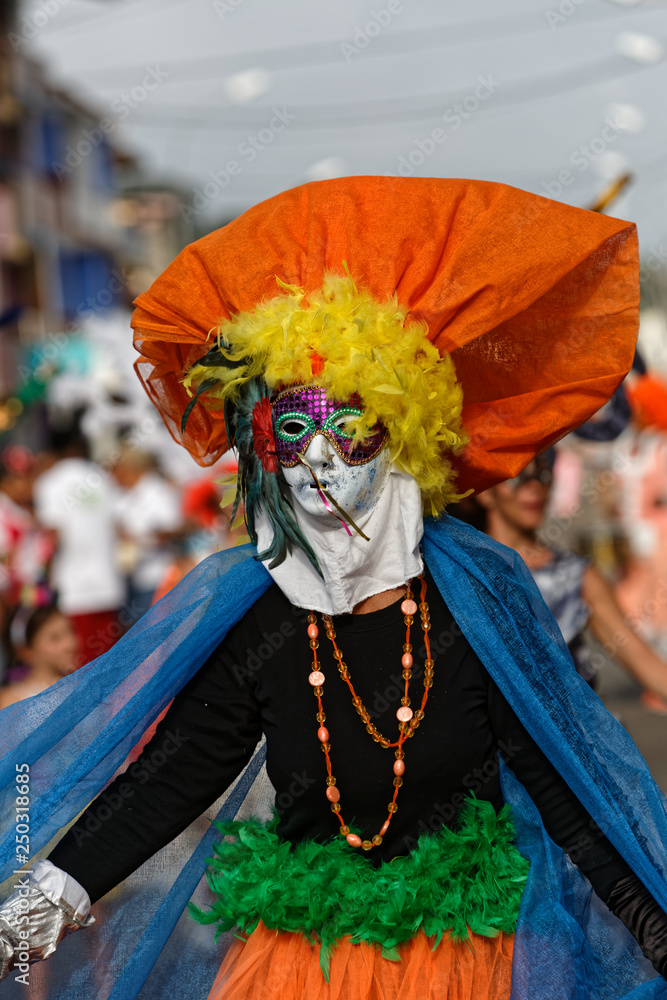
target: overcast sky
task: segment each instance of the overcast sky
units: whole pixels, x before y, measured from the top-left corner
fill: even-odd
[[[180,184],[199,221],[213,224],[271,195],[309,179],[348,174],[411,174],[479,178],[501,181],[585,207],[604,186],[606,179],[627,168],[637,174],[635,183],[614,205],[612,214],[638,221],[643,250],[667,253],[667,15],[665,2],[614,2],[610,0],[306,0],[72,0],[53,0],[46,20],[43,0],[23,4],[19,31],[34,35],[24,49],[44,62],[52,79],[119,123],[113,131],[159,180]]]

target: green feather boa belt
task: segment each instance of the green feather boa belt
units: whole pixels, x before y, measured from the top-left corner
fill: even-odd
[[[218,934],[236,926],[249,935],[261,920],[270,929],[301,934],[312,943],[321,942],[321,966],[327,975],[330,955],[337,941],[348,935],[354,943],[364,942],[381,947],[384,958],[400,960],[397,947],[421,930],[438,944],[446,932],[456,939],[466,939],[469,932],[489,937],[514,932],[529,865],[513,846],[514,832],[508,805],[497,814],[490,802],[469,798],[461,810],[456,830],[444,827],[434,835],[422,835],[414,852],[375,867],[341,837],[324,844],[308,840],[292,846],[274,834],[277,819],[266,825],[252,819],[215,824],[223,835],[237,838],[214,845],[216,857],[209,860],[208,881],[218,900],[207,914],[190,903],[190,912],[200,923],[219,923]]]

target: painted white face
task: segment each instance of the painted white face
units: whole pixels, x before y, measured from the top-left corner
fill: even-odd
[[[349,465],[338,454],[325,436],[317,433],[304,453],[323,488],[327,489],[339,505],[356,521],[374,508],[388,479],[391,467],[389,451],[385,446],[373,459],[363,464]],[[311,515],[340,524],[340,520],[326,509],[317,489],[310,471],[305,465],[299,465],[282,469],[286,481],[290,487],[293,503]]]

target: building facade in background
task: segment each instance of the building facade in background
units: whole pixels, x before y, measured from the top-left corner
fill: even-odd
[[[149,284],[192,237],[180,212],[178,193],[145,176],[137,159],[124,149],[118,134],[120,115],[100,114],[51,84],[44,69],[27,55],[15,30],[17,3],[0,2],[0,439],[28,417],[26,412],[40,397],[65,356],[71,353],[81,326],[130,307],[132,299]]]

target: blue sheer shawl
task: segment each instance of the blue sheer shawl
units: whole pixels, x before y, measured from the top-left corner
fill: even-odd
[[[110,651],[44,693],[0,712],[0,793],[3,837],[0,852],[5,891],[10,889],[17,865],[14,823],[16,764],[31,764],[30,855],[41,856],[124,764],[143,732],[272,581],[249,545],[211,556],[160,602]],[[575,671],[565,642],[519,556],[451,517],[425,522],[424,557],[457,623],[530,734],[559,769],[595,821],[667,912],[667,815],[664,798],[631,739]],[[150,1000],[170,994],[206,998],[226,943],[214,944],[212,933],[181,916],[187,899],[203,900],[202,874],[215,831],[202,819],[95,907],[98,927],[73,935],[49,962],[31,968],[32,982],[55,996]],[[586,880],[550,840],[527,793],[507,768],[503,768],[503,791],[514,810],[519,849],[532,863],[516,935],[512,1000],[667,997],[667,983],[656,975],[622,925],[595,896]],[[261,747],[234,787],[209,815],[229,816],[257,809],[264,793]],[[8,997],[30,995],[10,978],[3,986]]]

